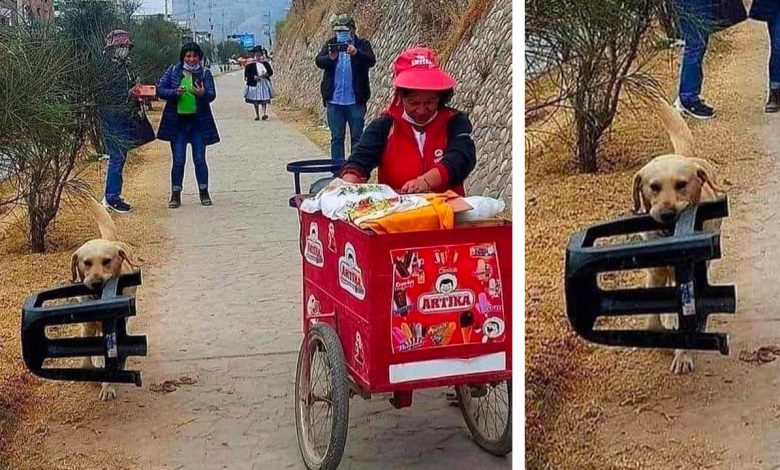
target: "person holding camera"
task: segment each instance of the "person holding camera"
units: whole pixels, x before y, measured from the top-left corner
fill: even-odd
[[[354,19],[349,15],[345,14],[332,17],[330,22],[335,34],[322,48],[315,60],[317,67],[324,71],[320,89],[324,105],[327,109],[327,120],[331,133],[331,159],[338,162],[345,161],[344,144],[347,124],[349,125],[352,149],[357,146],[363,131],[367,103],[370,97],[369,69],[375,65],[376,59],[369,41],[357,36]]]

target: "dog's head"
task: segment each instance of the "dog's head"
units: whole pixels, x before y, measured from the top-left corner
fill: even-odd
[[[689,206],[712,197],[721,190],[715,183],[707,164],[702,160],[674,155],[665,155],[654,158],[635,174],[633,181],[633,190],[634,212],[639,213],[643,209],[655,220],[660,223],[669,224],[673,223],[681,212]]]
[[[119,276],[122,272],[123,263],[127,263],[131,267],[137,266],[128,253],[127,249],[116,242],[100,239],[95,239],[87,242],[74,252],[71,258],[71,268],[72,282],[82,281],[88,288],[96,291],[101,289],[108,280]]]

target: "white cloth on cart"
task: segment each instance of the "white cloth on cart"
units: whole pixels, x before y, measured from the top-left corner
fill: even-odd
[[[393,213],[402,212],[416,209],[431,204],[424,197],[400,195],[388,186],[383,184],[357,184],[349,183],[337,178],[320,191],[315,197],[304,200],[301,205],[301,210],[308,213],[314,213],[320,211],[331,220],[343,220],[358,225],[366,221],[378,219]]]

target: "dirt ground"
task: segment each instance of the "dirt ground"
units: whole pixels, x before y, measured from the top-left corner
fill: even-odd
[[[777,225],[774,208],[780,200],[777,187],[777,117],[763,114],[766,82],[767,38],[764,23],[749,22],[720,35],[708,53],[703,96],[720,111],[716,120],[690,123],[696,142],[698,155],[716,163],[720,181],[729,194],[732,215],[723,224],[724,259],[715,266],[715,281],[738,284],[738,310],[735,316],[711,322],[711,329],[730,333],[732,355],[699,354],[695,373],[676,377],[669,372],[671,353],[593,346],[572,335],[563,307],[563,258],[568,236],[589,224],[629,213],[631,206],[630,183],[634,172],[653,156],[672,149],[659,120],[648,113],[623,113],[606,147],[598,175],[578,175],[565,151],[547,151],[526,157],[526,385],[526,447],[528,468],[769,468],[780,461],[776,451],[778,410],[776,398],[777,363],[758,366],[739,360],[740,353],[780,343],[780,337],[773,307],[777,300],[771,276],[779,254],[772,241]],[[677,60],[662,65],[670,98],[674,95]]]

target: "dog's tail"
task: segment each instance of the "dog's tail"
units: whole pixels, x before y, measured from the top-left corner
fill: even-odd
[[[670,137],[675,154],[690,158],[695,156],[693,136],[687,124],[679,112],[672,107],[665,99],[659,97],[658,109],[663,125]]]
[[[88,197],[88,202],[90,209],[99,228],[102,239],[113,241],[116,241],[116,227],[106,208],[102,204],[92,197]]]

